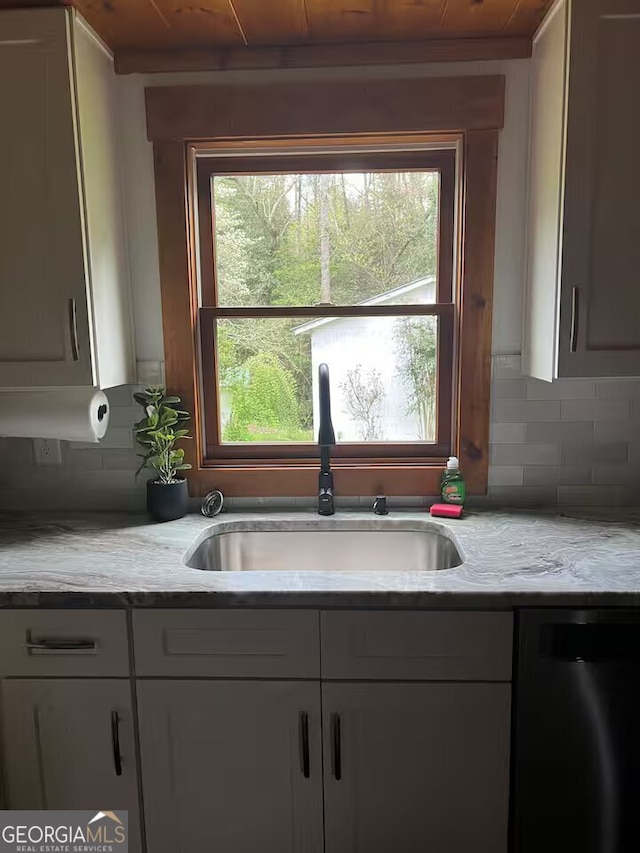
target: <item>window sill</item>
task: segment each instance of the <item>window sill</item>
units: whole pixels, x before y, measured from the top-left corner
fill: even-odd
[[[189,472],[190,490],[192,496],[202,496],[213,489],[220,489],[227,497],[306,497],[316,495],[318,487],[319,462],[281,465],[268,463],[258,466],[212,463]],[[332,464],[336,496],[368,496],[380,494],[391,496],[431,496],[439,494],[441,477],[445,467],[443,463],[403,463],[359,465],[346,464],[337,460]],[[484,494],[484,487],[467,478],[467,490],[469,494]]]

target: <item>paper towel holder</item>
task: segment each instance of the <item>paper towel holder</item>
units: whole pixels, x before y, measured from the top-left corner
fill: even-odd
[[[102,422],[106,416],[108,412],[108,407],[105,403],[98,406],[97,413],[98,422]]]

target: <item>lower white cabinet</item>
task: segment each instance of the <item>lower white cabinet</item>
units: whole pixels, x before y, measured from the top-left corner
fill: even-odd
[[[510,689],[509,684],[449,683],[323,683],[322,690],[325,785],[324,789],[326,853],[384,853],[395,850],[405,853],[471,853],[504,853],[507,849],[509,767]]]
[[[129,850],[133,853],[141,851],[136,758],[130,682],[126,680],[84,678],[80,679],[6,679],[2,683],[3,751],[3,772],[7,809],[38,809],[127,810],[129,821]]]
[[[139,681],[138,687],[141,762],[148,853],[191,853],[195,850],[245,853],[323,853],[322,773],[319,681]]]
[[[344,612],[292,611],[159,611],[133,615],[134,645],[127,648],[128,631],[124,612],[39,611],[0,614],[5,649],[0,659],[3,752],[1,764],[8,808],[128,810],[131,830],[130,853],[379,853],[507,853],[512,629],[510,614]],[[141,834],[139,802],[143,803],[145,832]],[[137,716],[133,709],[132,677],[135,681]],[[128,651],[133,651],[134,671],[130,672]]]
[[[383,853],[393,850],[414,853],[437,849],[438,853],[503,853],[507,848],[510,688],[508,684],[420,683],[333,683],[278,681],[169,681],[141,681],[138,686],[142,769],[148,853],[186,853],[201,849],[254,853]]]

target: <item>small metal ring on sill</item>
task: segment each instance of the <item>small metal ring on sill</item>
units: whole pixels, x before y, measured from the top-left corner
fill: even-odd
[[[215,490],[206,495],[201,504],[201,512],[205,517],[212,518],[218,515],[222,511],[224,504],[224,497],[221,491]]]

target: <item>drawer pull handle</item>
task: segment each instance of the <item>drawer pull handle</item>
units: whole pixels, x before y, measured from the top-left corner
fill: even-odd
[[[571,314],[570,337],[570,352],[573,353],[577,352],[578,340],[579,308],[579,290],[577,287],[573,287],[571,297]]]
[[[45,639],[34,641],[28,638],[24,645],[29,654],[51,654],[81,652],[96,652],[98,643],[94,640],[71,640]]]
[[[112,747],[114,770],[116,776],[122,776],[122,758],[120,746],[119,715],[117,711],[111,711],[111,727]]]
[[[341,744],[341,721],[339,713],[332,713],[330,719],[331,743],[332,775],[336,781],[340,781],[342,777]]]
[[[68,314],[71,348],[72,360],[75,362],[79,361],[79,348],[78,333],[77,318],[76,299],[71,297],[68,301]]]
[[[300,769],[303,776],[306,779],[310,778],[310,764],[309,741],[309,728],[308,713],[302,711],[299,716],[299,739],[300,761]]]

